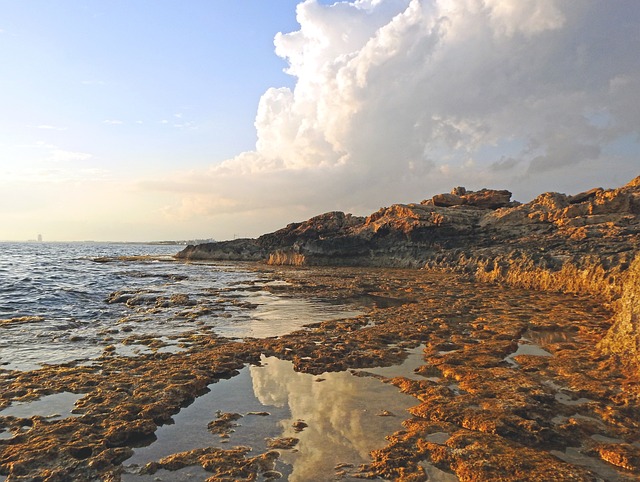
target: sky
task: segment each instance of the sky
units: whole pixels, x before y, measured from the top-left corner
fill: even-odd
[[[145,241],[253,237],[334,209],[364,216],[393,203],[417,202],[455,187],[508,189],[523,203],[548,190],[574,194],[594,187],[617,188],[640,174],[640,4],[635,0],[405,0],[305,1],[279,0],[0,0],[0,240],[34,240],[39,233],[47,240]]]

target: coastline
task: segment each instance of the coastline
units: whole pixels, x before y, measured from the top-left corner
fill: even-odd
[[[369,465],[341,468],[343,480],[378,477],[388,480],[426,480],[426,462],[463,480],[593,480],[604,473],[607,480],[637,480],[640,456],[637,415],[640,405],[635,380],[595,349],[609,328],[611,312],[592,298],[476,283],[459,274],[407,269],[254,266],[289,284],[274,284],[268,289],[306,298],[341,300],[377,300],[363,315],[323,322],[281,337],[237,341],[214,336],[198,336],[186,352],[149,354],[131,358],[104,356],[93,366],[60,365],[29,372],[3,372],[0,378],[1,402],[33,400],[48,394],[70,392],[82,395],[73,412],[77,416],[54,421],[41,417],[3,419],[3,428],[18,435],[0,442],[0,474],[10,475],[9,480],[91,480],[118,481],[127,475],[126,462],[137,446],[151,439],[158,427],[205,392],[211,383],[234,377],[247,364],[259,365],[263,356],[292,361],[295,371],[319,376],[326,372],[356,370],[362,377],[375,367],[396,365],[406,358],[406,351],[423,345],[424,363],[417,369],[418,379],[399,377],[381,379],[416,399],[408,415],[397,414],[405,428],[388,436],[389,444],[374,451]],[[177,470],[183,467],[203,467],[212,480],[250,480],[271,472],[282,448],[259,453],[234,447],[202,449],[179,453],[146,466],[142,471]],[[580,442],[582,458],[576,462],[570,449]]]
[[[416,399],[408,414],[382,414],[401,418],[404,429],[387,434],[388,443],[372,451],[369,464],[339,464],[326,480],[374,479],[420,481],[435,473],[444,480],[600,480],[628,482],[640,480],[640,392],[637,385],[640,372],[640,177],[618,190],[597,189],[571,196],[547,193],[524,205],[510,202],[504,191],[457,192],[416,205],[395,205],[363,218],[332,212],[255,239],[189,246],[175,257],[177,262],[205,259],[237,263],[277,280],[263,287],[274,294],[348,304],[363,314],[316,323],[282,336],[237,339],[202,333],[189,335],[182,352],[163,352],[150,342],[150,352],[129,358],[107,350],[91,364],[67,363],[25,372],[0,370],[0,408],[62,394],[74,399],[73,417],[0,416],[0,480],[87,481],[128,482],[143,474],[197,467],[208,480],[278,480],[282,460],[295,459],[295,437],[281,437],[269,448],[251,451],[246,446],[207,446],[172,454],[137,468],[126,463],[138,447],[152,442],[159,427],[173,423],[173,417],[223,380],[233,379],[247,366],[259,367],[265,357],[291,363],[295,372],[315,375],[320,383],[325,372],[341,372],[376,380]],[[422,359],[411,378],[392,371],[417,349]],[[201,424],[232,429],[236,413],[221,413]],[[392,368],[382,376],[380,367]]]
[[[188,246],[175,256],[180,259],[252,260],[274,265],[315,266],[354,266],[420,268],[467,274],[479,282],[500,283],[531,289],[596,296],[614,307],[616,323],[599,349],[632,372],[640,376],[640,276],[640,175],[620,188],[607,190],[596,188],[573,195],[551,192],[541,194],[529,203],[523,204],[512,201],[510,191],[484,189],[475,193],[458,186],[449,194],[439,194],[418,204],[399,205],[383,208],[365,218],[339,212],[329,212],[256,238]]]

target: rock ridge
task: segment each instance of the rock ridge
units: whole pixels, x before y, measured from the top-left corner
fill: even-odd
[[[547,191],[524,205],[511,200],[511,193],[506,190],[483,189],[474,192],[458,186],[448,194],[438,194],[419,203],[395,204],[364,217],[338,212],[329,212],[254,239],[242,239],[187,247],[175,256],[179,259],[197,259],[262,261],[270,264],[398,267],[442,269],[468,273],[480,281],[503,282],[527,288],[589,294],[601,297],[606,302],[616,301],[616,323],[601,349],[636,367],[640,367],[640,322],[635,301],[639,300],[640,244],[640,175],[618,189],[597,188],[571,195]]]
[[[180,259],[263,261],[275,264],[336,265],[399,267],[440,267],[470,272],[481,268],[485,272],[515,264],[557,272],[570,263],[581,269],[598,264],[611,276],[628,268],[638,250],[638,235],[640,231],[640,175],[622,188],[605,190],[598,188],[573,195],[551,192],[543,193],[525,205],[510,200],[511,192],[504,190],[467,191],[462,187],[457,187],[449,194],[440,194],[416,204],[395,204],[364,217],[338,212],[328,212],[253,239],[242,239],[189,246],[175,256]],[[622,285],[621,280],[612,280],[612,286],[610,295],[618,295]],[[461,203],[444,206],[442,196],[457,198]],[[594,291],[583,287],[580,291]],[[601,295],[602,288],[594,288]]]

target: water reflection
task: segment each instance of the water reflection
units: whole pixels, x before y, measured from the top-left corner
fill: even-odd
[[[278,421],[290,415],[285,408],[265,407],[254,395],[252,385],[252,377],[249,367],[245,367],[238,375],[228,380],[224,380],[209,386],[210,391],[196,400],[173,417],[174,423],[160,427],[155,433],[157,440],[149,446],[135,449],[134,455],[125,463],[141,465],[154,461],[172,454],[192,450],[197,448],[214,447],[227,448],[238,445],[245,445],[253,448],[253,455],[266,450],[265,437],[278,437],[281,431]],[[207,425],[210,421],[215,420],[218,411],[237,413],[244,415],[237,423],[232,439],[228,442],[208,430]],[[270,416],[253,416],[247,414],[268,410]]]
[[[317,376],[295,372],[291,362],[271,357],[262,359],[262,365],[245,368],[234,378],[211,385],[210,391],[174,417],[175,424],[161,427],[156,433],[157,440],[149,446],[135,450],[134,456],[128,462],[126,481],[140,481],[132,464],[143,465],[171,454],[209,446],[225,448],[240,445],[253,447],[252,456],[267,450],[265,438],[295,437],[300,441],[293,450],[282,450],[276,469],[292,482],[335,480],[335,466],[341,462],[356,465],[370,461],[369,451],[386,445],[385,436],[401,429],[401,423],[407,416],[406,409],[417,403],[413,397],[400,393],[394,386],[385,384],[374,378],[353,376],[350,372],[324,373],[320,382]],[[223,439],[207,430],[207,423],[215,419],[217,411],[243,414],[229,439]],[[293,425],[302,420],[308,425],[301,430]],[[268,416],[250,415],[261,411],[269,412]]]
[[[516,351],[508,355],[503,360],[507,362],[513,367],[518,368],[520,365],[516,362],[514,358],[518,356],[523,355],[546,357],[553,357],[552,353],[548,352],[538,345],[530,342],[526,338],[521,338],[519,341],[518,347]]]
[[[6,417],[11,416],[19,418],[29,418],[33,416],[40,416],[55,420],[64,418],[78,416],[71,413],[76,401],[85,395],[66,392],[45,396],[37,400],[29,402],[16,402],[11,405],[0,412],[0,416]]]
[[[528,330],[523,336],[522,338],[538,345],[546,345],[572,341],[574,335],[564,331],[550,330]]]
[[[362,371],[389,378],[398,377],[403,377],[414,380],[434,379],[431,377],[426,377],[416,372],[417,369],[425,364],[424,353],[425,344],[422,344],[414,348],[406,350],[407,357],[401,365],[396,365],[385,367],[381,367],[369,368]],[[439,377],[434,380],[438,381]]]
[[[580,447],[567,447],[564,452],[557,450],[550,451],[551,454],[568,463],[581,466],[599,475],[609,482],[623,482],[634,479],[628,479],[620,475],[616,469],[599,459],[585,455]]]
[[[326,301],[316,301],[276,295],[262,291],[251,293],[248,299],[252,304],[256,305],[255,309],[244,313],[215,326],[214,331],[219,335],[231,338],[243,338],[247,337],[264,338],[283,335],[302,328],[304,325],[326,321],[339,318],[350,318],[363,313],[344,304],[333,304]]]
[[[377,379],[366,377],[357,377],[347,372],[326,373],[321,377],[325,380],[319,383],[315,376],[294,372],[291,363],[270,357],[264,359],[263,367],[251,367],[254,394],[263,404],[289,408],[292,417],[280,421],[283,437],[295,437],[300,440],[295,451],[283,451],[281,460],[293,466],[289,481],[331,480],[335,478],[335,466],[341,463],[361,464],[369,461],[369,451],[385,446],[385,436],[400,429],[402,420],[406,417],[406,409],[416,404],[416,399],[398,392],[397,388],[382,383]],[[296,432],[293,425],[297,420],[303,420],[308,426],[301,432]],[[385,411],[390,412],[393,416],[381,416]]]
[[[420,464],[424,469],[427,474],[429,482],[458,482],[459,478],[454,474],[449,473],[439,469],[436,467],[426,462],[421,462]]]
[[[200,481],[204,482],[212,475],[200,467],[192,466],[183,469],[172,471],[161,469],[152,475],[126,474],[122,474],[121,478],[122,482],[127,482],[131,481],[140,482],[195,482]]]

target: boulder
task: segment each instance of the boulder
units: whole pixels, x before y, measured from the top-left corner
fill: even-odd
[[[432,204],[441,207],[450,207],[464,205],[485,209],[495,209],[510,206],[512,193],[507,190],[482,189],[479,191],[468,191],[463,187],[455,187],[450,193],[438,194],[432,197]]]
[[[568,197],[569,204],[573,204],[582,203],[588,201],[596,197],[597,194],[604,190],[601,188],[594,188],[587,191],[574,195]]]
[[[465,204],[465,200],[460,196],[455,194],[450,194],[445,193],[441,194],[438,194],[432,197],[433,205],[443,207],[448,207]]]
[[[497,209],[502,207],[506,207],[510,205],[512,193],[507,190],[501,190],[483,189],[476,192],[468,192],[461,197],[465,200],[465,204],[485,209]]]

